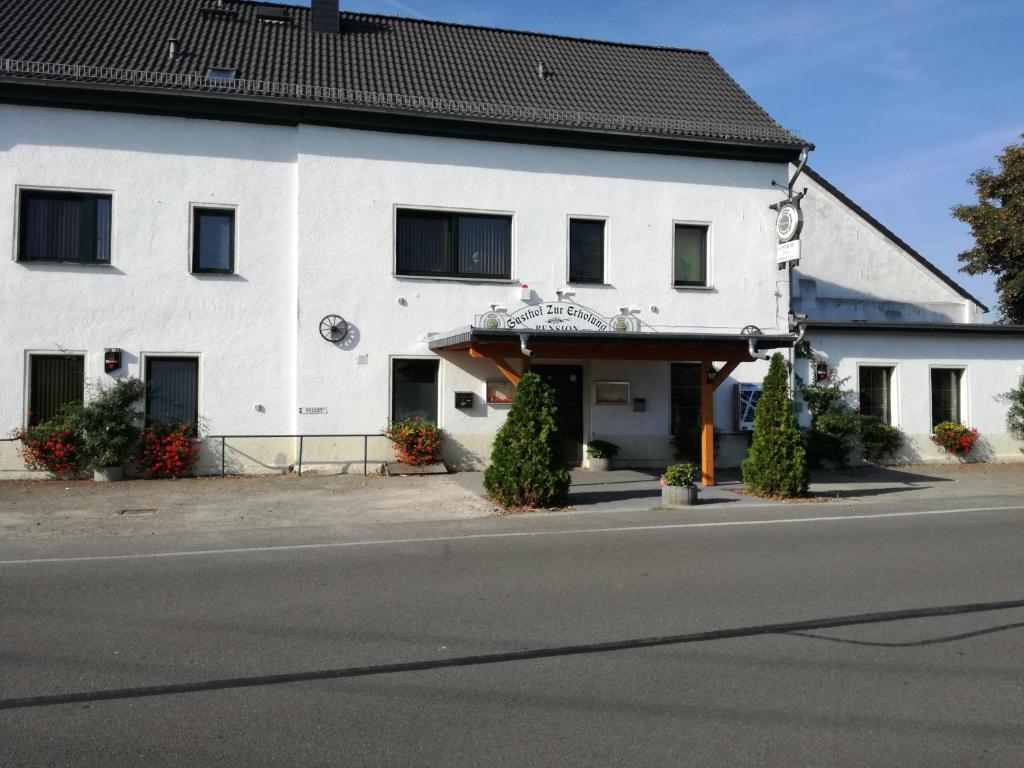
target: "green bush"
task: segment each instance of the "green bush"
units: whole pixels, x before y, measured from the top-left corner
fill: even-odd
[[[563,459],[555,415],[557,411],[554,389],[542,382],[538,374],[526,373],[518,385],[506,421],[497,434],[492,448],[491,461],[484,474],[484,488],[491,499],[505,508],[564,506],[570,483],[570,476]]]
[[[587,455],[593,458],[604,459],[614,459],[620,451],[620,447],[612,442],[598,439],[594,439],[588,442],[586,450]]]
[[[134,453],[139,441],[141,414],[134,409],[134,405],[141,400],[146,391],[145,384],[137,378],[120,378],[108,387],[95,386],[91,400],[85,404],[73,406],[68,411],[69,421],[82,436],[86,467],[92,469],[119,466],[128,462]]]
[[[775,353],[771,360],[769,371],[763,382],[761,395],[755,410],[755,423],[751,448],[741,467],[743,480],[748,490],[757,495],[788,498],[806,496],[809,480],[805,448],[795,418],[787,384],[787,366],[781,354]]]
[[[816,469],[827,462],[835,466],[846,466],[858,432],[860,418],[850,403],[852,392],[843,388],[848,379],[838,379],[833,372],[826,381],[820,384],[802,385],[799,391],[811,417],[811,424],[806,436],[807,457],[808,465]]]
[[[669,466],[661,478],[662,484],[670,486],[691,487],[695,485],[700,478],[700,471],[697,466],[691,463],[680,463]]]
[[[862,417],[860,424],[860,453],[865,460],[872,463],[878,463],[884,459],[892,457],[905,442],[905,436],[899,428],[872,417]]]
[[[1003,398],[1009,405],[1006,420],[1007,429],[1012,435],[1018,439],[1024,439],[1024,381],[1022,381],[1018,387],[1005,394]]]

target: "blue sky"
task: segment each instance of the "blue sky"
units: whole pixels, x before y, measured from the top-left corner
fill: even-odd
[[[816,144],[810,164],[902,238],[991,307],[997,302],[992,279],[959,274],[956,254],[972,245],[968,228],[948,215],[951,205],[975,199],[966,178],[978,167],[994,165],[994,157],[1024,131],[1024,0],[801,1],[771,3],[742,0],[623,2],[513,0],[485,3],[462,0],[360,0],[355,5],[343,0],[344,9],[576,36],[707,50],[777,121]]]

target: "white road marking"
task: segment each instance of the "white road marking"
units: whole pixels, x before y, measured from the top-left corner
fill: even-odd
[[[130,554],[8,560],[0,560],[0,566],[55,563],[66,563],[149,559],[327,549],[368,546],[377,546],[464,541],[468,540],[597,534],[743,526],[776,525],[930,516],[981,512],[1024,511],[1024,506],[1013,506],[965,508],[867,514],[757,520],[725,521],[579,529],[486,533],[414,538],[279,545]]]

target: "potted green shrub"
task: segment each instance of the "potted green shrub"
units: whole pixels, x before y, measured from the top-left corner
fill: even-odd
[[[145,384],[137,378],[117,379],[110,387],[96,386],[92,400],[69,411],[69,420],[82,437],[86,468],[91,469],[96,482],[119,480],[123,478],[124,465],[132,458],[139,440],[139,429],[140,415],[133,407],[145,395]]]
[[[698,504],[698,492],[697,483],[700,476],[700,472],[697,466],[691,463],[680,463],[669,466],[661,478],[662,504],[666,506],[688,506]]]
[[[620,451],[620,447],[612,442],[598,439],[594,439],[589,441],[586,448],[586,452],[588,459],[588,464],[587,469],[597,472],[610,470],[612,461]]]

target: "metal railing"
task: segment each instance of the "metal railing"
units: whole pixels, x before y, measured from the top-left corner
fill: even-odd
[[[384,437],[383,433],[343,433],[339,434],[261,434],[251,435],[209,435],[201,437],[200,442],[220,440],[220,477],[226,476],[226,453],[228,440],[251,439],[295,439],[299,441],[298,446],[296,467],[297,475],[301,477],[302,473],[304,445],[306,438],[362,438],[363,448],[363,474],[368,475],[369,453],[369,438],[374,437]]]
[[[716,120],[671,118],[503,104],[442,97],[422,96],[260,80],[211,78],[197,73],[189,74],[5,58],[0,60],[0,75],[120,84],[132,86],[166,88],[290,99],[486,118],[536,124],[547,124],[620,131],[773,142],[797,145],[798,139],[782,126],[755,126]]]

